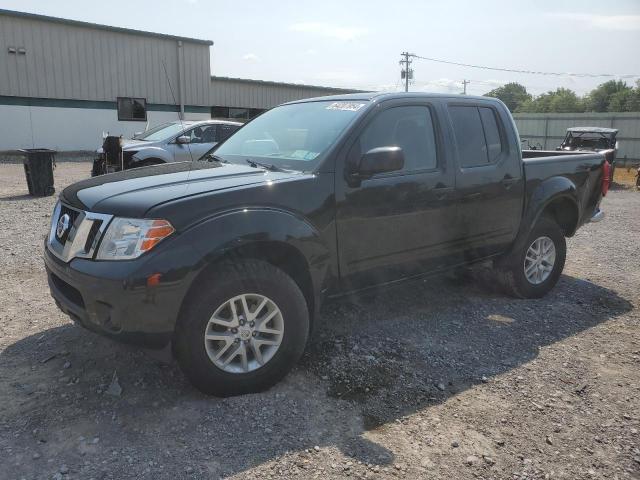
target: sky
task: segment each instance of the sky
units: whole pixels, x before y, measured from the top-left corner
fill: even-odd
[[[340,0],[307,1],[267,0],[110,0],[107,4],[82,0],[0,0],[0,8],[23,11],[148,31],[212,40],[211,65],[213,75],[370,90],[401,90],[399,56],[404,50],[422,56],[462,63],[514,69],[564,73],[600,73],[637,76],[625,79],[630,85],[640,78],[640,0],[457,0],[453,1],[409,0]],[[565,86],[582,95],[610,77],[588,78],[510,73],[456,66],[415,59],[413,63],[414,77],[410,90],[438,92],[462,92],[462,80],[471,80],[466,90],[471,94],[481,94],[511,81],[522,83],[534,95]]]

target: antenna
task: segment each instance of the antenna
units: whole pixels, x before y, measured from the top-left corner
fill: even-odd
[[[170,80],[167,71],[165,61],[164,63],[164,59],[162,62],[164,71],[169,88],[173,99],[174,104],[178,105],[177,104],[176,100]],[[193,157],[189,142],[187,145],[189,152],[190,157],[192,162],[193,162]],[[184,130],[184,126],[183,121],[180,115],[181,114],[178,114],[178,118],[180,122],[183,132]]]

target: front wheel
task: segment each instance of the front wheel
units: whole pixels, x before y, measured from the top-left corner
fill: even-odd
[[[539,298],[547,294],[557,283],[563,270],[566,256],[566,243],[564,235],[557,223],[547,217],[541,217],[519,250],[513,252],[498,262],[498,275],[500,282],[507,293],[513,296],[521,298]]]
[[[224,263],[200,283],[189,297],[177,325],[174,342],[174,351],[180,366],[193,385],[204,393],[225,396],[257,392],[269,388],[283,378],[296,363],[304,351],[309,331],[309,313],[303,294],[295,282],[283,271],[265,262],[251,260],[234,263]]]

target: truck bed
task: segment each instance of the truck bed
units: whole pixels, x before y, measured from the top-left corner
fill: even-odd
[[[539,191],[539,187],[543,182],[551,188],[552,184],[558,185],[568,178],[577,188],[579,213],[578,227],[590,220],[597,210],[600,194],[600,188],[593,188],[593,185],[601,185],[603,171],[602,166],[605,161],[605,157],[601,153],[577,151],[561,151],[523,150],[522,154],[523,160],[524,176],[526,181],[525,196],[525,206],[529,203],[534,192]]]

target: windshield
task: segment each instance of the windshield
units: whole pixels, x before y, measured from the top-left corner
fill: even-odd
[[[275,108],[261,115],[243,127],[215,150],[215,155],[223,159],[235,163],[245,163],[248,158],[267,164],[272,164],[281,168],[308,171],[316,167],[324,155],[345,129],[356,117],[361,109],[366,105],[366,101],[320,101],[285,105]]]
[[[180,123],[165,123],[151,129],[145,132],[140,135],[135,137],[137,140],[152,141],[161,141],[169,138],[178,134],[182,131],[183,127]]]

